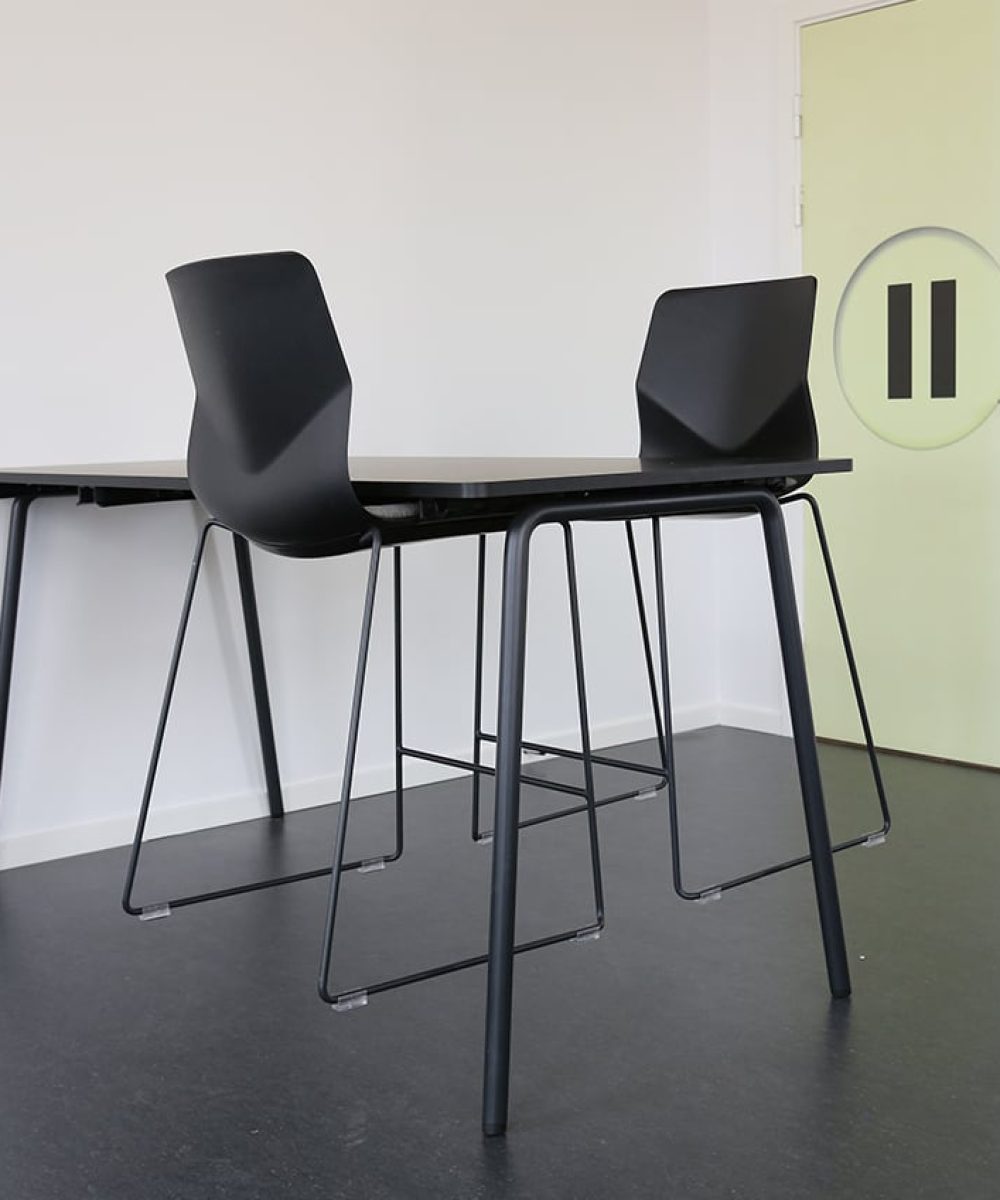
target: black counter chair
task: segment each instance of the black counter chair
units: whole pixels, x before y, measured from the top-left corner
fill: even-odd
[[[367,509],[359,503],[349,478],[348,439],[352,382],[316,273],[307,259],[294,252],[208,259],[176,268],[167,277],[197,393],[188,448],[189,485],[208,515],[197,541],[155,737],[126,878],[122,907],[144,920],[168,915],[174,908],[330,874],[330,901],[320,980],[322,998],[340,1008],[354,1007],[362,995],[485,961],[482,956],[339,995],[328,987],[333,935],[341,875],[345,871],[371,869],[372,861],[344,862],[352,782],[381,550],[390,545],[395,550],[396,847],[386,860],[402,854],[400,545],[503,529],[502,513],[421,514],[408,508]],[[298,558],[328,557],[366,550],[370,558],[332,866],[144,905],[132,901],[137,870],[176,678],[207,538],[213,527],[231,531],[239,554],[249,555],[248,542],[274,554]],[[582,789],[565,784],[551,785],[584,801],[576,809],[588,816],[595,913],[593,923],[523,945],[520,950],[596,936],[604,924],[604,911],[577,598],[570,532],[565,531],[573,641],[585,781]],[[475,775],[493,772],[479,763]]]
[[[807,380],[817,281],[810,276],[727,285],[671,290],[660,296],[654,307],[636,383],[642,458],[674,461],[811,460],[818,455],[818,434]],[[683,899],[703,902],[719,898],[724,891],[810,861],[808,854],[692,891],[683,883],[676,781],[673,756],[660,520],[651,521],[661,666],[662,720],[661,758],[666,767],[674,888]],[[880,828],[835,845],[834,850],[883,842],[890,828],[890,817],[876,750],[819,505],[814,496],[801,490],[809,479],[773,479],[769,486],[783,504],[804,502],[812,515],[843,644],[882,818]],[[629,526],[629,545],[634,557],[634,535]]]

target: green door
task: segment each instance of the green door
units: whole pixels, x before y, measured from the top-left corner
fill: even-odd
[[[1000,766],[1000,420],[993,414],[1000,397],[1000,49],[1000,4],[995,0],[915,0],[906,4],[807,26],[801,36],[803,231],[804,268],[820,281],[811,378],[824,455],[853,457],[855,475],[818,482],[878,744],[903,751]],[[806,576],[806,638],[818,733],[856,742],[859,730],[816,552],[810,548]]]

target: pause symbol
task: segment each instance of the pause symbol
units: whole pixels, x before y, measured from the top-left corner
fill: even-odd
[[[932,398],[956,398],[957,317],[957,280],[951,279],[931,281],[930,345],[931,355],[931,381],[930,394]],[[887,297],[888,399],[913,399],[913,286],[910,282],[888,285]]]

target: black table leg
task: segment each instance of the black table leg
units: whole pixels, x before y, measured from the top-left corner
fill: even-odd
[[[27,494],[17,496],[13,499],[11,508],[3,587],[2,606],[0,610],[0,774],[3,767],[13,663],[13,658],[23,561],[23,555],[28,509],[35,497]]]
[[[793,579],[782,512],[777,500],[772,498],[759,504],[762,521],[791,717],[816,893],[830,988],[834,998],[850,996],[851,985],[828,825],[822,791],[814,728]]]
[[[256,711],[269,807],[272,818],[284,816],[284,810],[265,669],[249,545],[243,536],[233,533],[233,539]]]
[[[494,831],[488,973],[483,1113],[483,1132],[488,1136],[503,1134],[507,1125],[514,951],[520,786],[529,548],[534,521],[530,515],[517,521],[506,534],[500,647]]]

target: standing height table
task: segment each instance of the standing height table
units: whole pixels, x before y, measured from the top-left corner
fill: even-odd
[[[444,513],[493,511],[506,530],[501,621],[494,832],[488,965],[483,1124],[486,1135],[502,1134],[507,1127],[517,865],[529,548],[532,536],[545,523],[724,513],[756,515],[762,523],[791,718],[829,985],[835,998],[850,995],[850,981],[787,539],[778,495],[815,474],[850,471],[850,460],[777,461],[737,459],[690,462],[628,458],[395,458],[352,458],[351,477],[360,500],[365,504],[418,503],[422,520]],[[183,462],[163,462],[40,468],[0,471],[0,495],[13,498],[0,624],[0,757],[3,749],[28,505],[41,495],[68,495],[103,506],[191,497]],[[248,546],[236,537],[236,555],[272,813],[280,812],[280,796]]]

